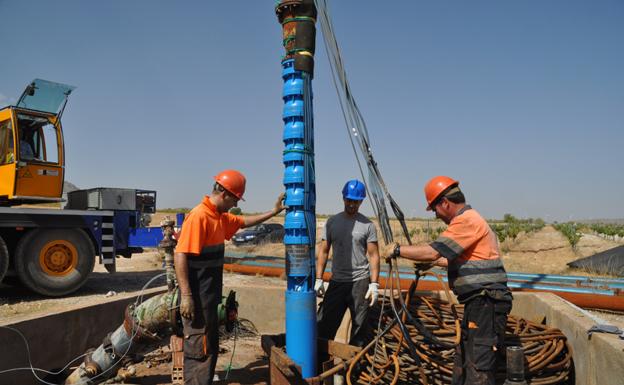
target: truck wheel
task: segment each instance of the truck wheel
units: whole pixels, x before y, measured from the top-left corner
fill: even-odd
[[[9,263],[9,256],[8,249],[4,241],[1,236],[0,239],[0,281],[1,283],[7,271]]]
[[[61,296],[73,292],[82,286],[94,268],[95,260],[95,253],[93,245],[85,232],[79,229],[35,229],[26,234],[18,243],[15,255],[15,268],[20,281],[27,287],[33,291],[46,296]]]

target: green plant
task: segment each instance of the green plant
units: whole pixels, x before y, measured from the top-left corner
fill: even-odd
[[[609,224],[599,223],[589,225],[589,228],[596,233],[613,239],[617,236],[620,237],[624,237],[624,225]]]
[[[580,231],[580,225],[572,222],[565,223],[559,224],[554,224],[555,229],[562,233],[568,240],[573,249],[576,250],[576,247],[582,236],[582,234]]]
[[[515,240],[521,232],[528,233],[534,232],[540,230],[545,226],[545,222],[540,218],[535,219],[531,218],[525,219],[519,219],[510,214],[505,214],[502,221],[489,221],[490,226],[496,234],[499,241],[502,242],[508,239]]]

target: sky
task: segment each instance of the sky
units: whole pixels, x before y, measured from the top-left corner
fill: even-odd
[[[459,180],[470,204],[487,218],[501,218],[506,212],[521,218],[539,217],[549,222],[599,218],[623,218],[624,167],[621,154],[624,147],[624,4],[621,0],[432,1],[397,1],[327,0],[353,94],[367,122],[372,149],[389,190],[408,217],[427,217],[422,186],[434,175],[447,175]],[[15,103],[30,80],[40,78],[76,86],[63,115],[66,158],[66,179],[81,188],[118,187],[158,190],[158,208],[195,206],[211,189],[214,175],[224,168],[237,168],[247,175],[246,201],[239,204],[245,213],[269,210],[283,187],[281,99],[281,30],[274,13],[275,0],[219,1],[88,1],[0,0],[0,40],[3,51],[0,63],[0,106]],[[319,26],[314,81],[315,150],[317,213],[331,214],[342,210],[341,188],[348,179],[361,178],[335,94]],[[367,203],[362,211],[373,213]]]

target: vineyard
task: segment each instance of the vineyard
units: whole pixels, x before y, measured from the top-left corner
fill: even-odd
[[[624,225],[606,224],[597,223],[593,224],[587,225],[591,231],[595,232],[599,235],[608,237],[612,239],[612,240],[616,240],[616,236],[620,239],[624,238]]]
[[[581,228],[582,226],[575,223],[569,222],[561,224],[556,223],[552,225],[554,228],[565,236],[568,240],[573,249],[575,249],[582,236]]]
[[[531,218],[525,219],[519,219],[510,214],[505,214],[502,221],[489,221],[490,226],[497,236],[500,243],[508,239],[515,240],[521,232],[527,234],[540,230],[545,226],[545,222],[540,218],[535,219]]]
[[[506,252],[513,248],[520,234],[528,235],[542,230],[546,225],[545,221],[540,218],[528,218],[526,219],[518,218],[510,214],[505,214],[502,220],[489,220],[488,223],[497,236],[503,251]],[[615,224],[595,223],[590,224],[573,222],[561,223],[555,222],[552,226],[556,231],[562,234],[569,243],[575,253],[584,234],[594,234],[608,240],[619,242],[624,241],[624,225]],[[430,224],[427,220],[427,224],[413,227],[409,230],[409,234],[417,243],[420,241],[429,242],[434,240],[447,228],[437,220]],[[397,229],[395,236],[401,236],[401,232]]]
[[[505,214],[502,220],[490,220],[488,223],[497,236],[501,243],[507,239],[515,240],[521,232],[526,234],[540,230],[545,226],[545,222],[540,218],[519,219],[510,214]],[[414,227],[410,229],[409,234],[411,238],[418,237],[425,241],[433,241],[448,227],[444,225],[430,225],[427,222],[427,226]],[[395,236],[401,234],[398,230]]]
[[[553,224],[553,227],[563,234],[568,240],[574,250],[584,233],[594,233],[602,237],[616,241],[624,239],[624,225],[608,224],[597,223],[591,224],[586,224],[572,222],[558,223]]]

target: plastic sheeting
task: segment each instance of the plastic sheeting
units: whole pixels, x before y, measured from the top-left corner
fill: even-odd
[[[602,274],[607,274],[617,276],[624,276],[624,245],[623,245],[596,254],[588,257],[582,258],[572,262],[568,263],[568,266],[585,270],[591,272]]]

